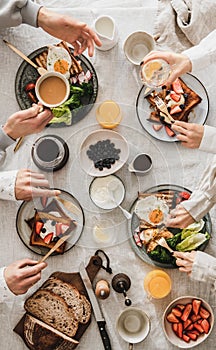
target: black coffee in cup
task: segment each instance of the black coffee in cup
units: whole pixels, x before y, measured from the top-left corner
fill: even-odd
[[[135,171],[145,171],[149,170],[149,169],[152,165],[152,161],[150,157],[146,154],[139,154],[135,159],[133,163],[133,166]]]

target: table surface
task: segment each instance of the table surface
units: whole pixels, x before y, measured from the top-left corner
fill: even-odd
[[[96,103],[88,115],[81,121],[72,127],[55,129],[47,128],[41,134],[55,133],[65,139],[70,149],[70,157],[67,166],[53,174],[46,174],[52,186],[63,189],[75,195],[84,210],[85,224],[81,238],[73,248],[62,256],[49,257],[48,266],[43,273],[42,282],[54,271],[77,272],[81,261],[87,263],[97,249],[104,249],[110,258],[113,275],[107,274],[103,269],[96,277],[95,282],[102,277],[110,282],[114,274],[124,272],[131,278],[131,287],[128,294],[134,305],[140,307],[148,314],[151,324],[150,333],[145,341],[136,345],[135,349],[175,349],[166,339],[162,329],[162,315],[166,307],[173,299],[182,295],[195,295],[209,301],[215,311],[215,301],[209,287],[197,282],[190,280],[188,276],[175,269],[166,269],[172,280],[172,290],[169,296],[161,300],[150,301],[143,289],[144,276],[154,268],[141,260],[131,248],[128,238],[129,224],[118,208],[111,211],[99,210],[90,200],[88,192],[92,177],[88,175],[80,168],[78,157],[81,141],[92,131],[100,128],[96,122],[95,113],[98,104],[107,99],[112,99],[119,103],[123,116],[122,123],[116,130],[127,139],[129,146],[129,158],[127,163],[117,174],[125,184],[126,196],[122,204],[128,210],[136,198],[138,190],[144,191],[153,186],[161,184],[171,184],[180,185],[193,190],[206,165],[212,156],[196,150],[184,149],[180,144],[162,142],[152,138],[141,126],[136,115],[135,104],[138,93],[142,85],[139,78],[139,67],[134,66],[126,60],[123,50],[123,41],[132,32],[140,29],[153,33],[155,14],[155,1],[148,7],[145,1],[124,1],[120,1],[118,8],[113,0],[109,5],[104,1],[104,6],[97,6],[100,1],[94,1],[94,6],[85,6],[91,1],[82,1],[79,8],[66,8],[69,2],[65,0],[60,10],[81,19],[91,25],[96,17],[101,14],[109,14],[115,19],[119,34],[118,44],[110,51],[103,52],[96,50],[94,57],[90,59],[97,73],[99,84],[99,90]],[[16,215],[21,202],[1,201],[1,234],[0,257],[1,267],[24,257],[40,258],[37,254],[33,253],[25,247],[16,232]],[[1,91],[0,98],[1,107],[0,122],[4,123],[8,116],[19,109],[14,92],[14,83],[17,70],[22,60],[6,47],[1,39],[0,44],[0,74],[1,78],[0,87]],[[12,331],[24,312],[23,301],[26,296],[15,297],[13,304],[0,304],[1,336],[1,349],[13,350],[27,349],[20,337]],[[34,50],[49,43],[56,43],[56,40],[40,30],[23,25],[18,28],[12,28],[0,31],[0,36],[14,44],[26,54],[30,54]],[[113,349],[127,349],[127,344],[120,338],[115,329],[116,320],[121,310],[125,309],[123,296],[112,290],[110,297],[100,303],[105,318]],[[13,147],[9,148],[1,170],[6,170],[27,167],[38,170],[31,160],[30,153],[32,144],[40,135],[31,135],[25,139],[19,151],[14,154]],[[113,223],[113,243],[105,247],[95,243],[92,237],[93,215],[100,219],[109,218]],[[127,170],[128,164],[138,152],[146,152],[152,157],[153,167],[150,173],[143,177],[138,178]],[[210,103],[210,108],[207,124],[216,126],[213,110],[216,106],[215,89],[207,69],[194,73],[204,84],[208,92]],[[77,349],[104,349],[93,317],[91,324],[83,336]],[[196,349],[214,349],[214,329],[206,342]],[[206,251],[216,257],[216,242],[213,234]],[[214,232],[216,220],[215,210],[211,210],[211,216]],[[46,4],[55,7],[57,2],[49,0]],[[28,292],[27,296],[39,287],[40,283]]]

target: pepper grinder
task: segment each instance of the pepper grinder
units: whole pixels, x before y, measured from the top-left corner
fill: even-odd
[[[105,280],[100,280],[96,283],[95,292],[96,296],[100,299],[104,299],[108,298],[109,294],[110,294],[110,290],[109,283]]]
[[[112,286],[115,291],[119,293],[123,293],[123,294],[125,298],[125,304],[126,306],[130,306],[132,303],[130,299],[128,298],[126,293],[129,289],[131,285],[131,283],[130,279],[127,275],[123,273],[119,273],[114,276],[112,280]]]

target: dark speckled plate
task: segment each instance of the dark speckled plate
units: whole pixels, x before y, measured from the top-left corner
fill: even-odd
[[[25,109],[31,107],[32,103],[28,97],[25,91],[25,87],[28,83],[33,82],[35,83],[39,76],[38,71],[25,61],[23,61],[18,70],[16,75],[15,84],[15,92],[18,103],[21,109]],[[72,114],[72,125],[78,122],[84,118],[89,112],[92,108],[96,100],[98,91],[98,81],[96,73],[94,68],[90,61],[83,55],[80,55],[78,59],[81,63],[81,65],[85,73],[88,69],[91,72],[92,76],[91,80],[89,81],[93,87],[93,94],[90,96],[85,96],[82,101],[83,107],[78,110],[71,110]],[[31,60],[35,62],[35,58],[47,49],[47,47],[41,47],[33,52],[28,56]],[[55,127],[62,127],[66,126],[63,122],[58,124],[50,124],[50,126]],[[74,51],[71,49],[72,53]]]

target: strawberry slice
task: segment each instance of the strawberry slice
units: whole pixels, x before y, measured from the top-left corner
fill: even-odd
[[[40,200],[43,207],[44,209],[46,207],[48,199],[46,196],[42,196],[44,197],[40,197]]]
[[[179,195],[181,198],[186,200],[190,198],[190,193],[186,192],[187,191],[183,191],[179,193]],[[195,298],[194,300],[196,300]]]
[[[172,328],[175,333],[177,333],[178,327],[178,323],[172,323]]]
[[[189,303],[186,305],[181,318],[184,322],[188,319],[192,309],[192,305],[193,304]]]
[[[195,333],[191,332],[187,332],[187,336],[189,336],[189,338],[195,341],[197,339],[197,335]]]
[[[176,102],[180,101],[181,95],[176,93],[173,91],[171,91],[170,96],[172,99],[173,100]]]
[[[43,228],[44,224],[43,222],[37,221],[36,220],[35,229],[36,234],[40,235],[41,229]]]
[[[170,111],[170,115],[171,115],[182,112],[182,110],[178,105],[174,105],[171,109]]]
[[[203,319],[200,325],[201,325],[201,326],[206,334],[209,332],[210,326],[209,321],[208,323],[207,319]]]
[[[178,324],[177,332],[177,336],[180,338],[184,337],[183,336],[183,325],[180,321]]]
[[[153,124],[152,126],[155,131],[158,131],[162,129],[163,127],[162,123],[161,125],[159,124]]]
[[[62,223],[56,223],[55,227],[56,233],[57,238],[59,235],[63,233],[62,230]]]
[[[195,299],[193,299],[192,304],[194,314],[197,316],[199,313],[200,308],[201,304],[201,300]],[[190,197],[190,194],[186,193],[188,192],[184,192],[188,195],[189,195],[189,197],[185,199],[188,199]]]
[[[167,318],[167,320],[171,323],[179,323],[180,322],[178,318],[177,318],[172,312],[168,314],[166,318]]]
[[[181,81],[177,78],[172,84],[172,87],[175,93],[180,94],[184,93],[184,92],[181,85]]]
[[[192,324],[192,321],[188,318],[183,324],[183,328],[186,329]]]
[[[201,305],[200,309],[199,314],[201,317],[202,318],[206,319],[210,316],[210,312],[203,307]]]
[[[191,317],[190,317],[193,323],[194,322],[195,322],[201,319],[201,316],[199,315],[193,315],[195,314],[191,315]]]
[[[70,225],[65,224],[62,224],[62,232],[63,234],[68,230],[69,226]]]
[[[194,328],[196,328],[199,332],[200,333],[204,333],[204,330],[200,324],[196,323],[194,323]]]
[[[185,334],[184,333],[182,339],[186,342],[188,343],[190,341],[190,337]]]
[[[176,307],[182,311],[185,309],[185,305],[181,304],[177,304]]]
[[[44,237],[44,240],[43,240],[45,244],[50,244],[51,240],[52,242],[53,232],[52,232],[50,233]]]
[[[165,129],[168,136],[173,137],[175,136],[175,132],[171,130],[168,126],[165,125]]]
[[[177,308],[175,306],[172,310],[172,313],[177,317],[181,317],[182,316],[182,312]]]

